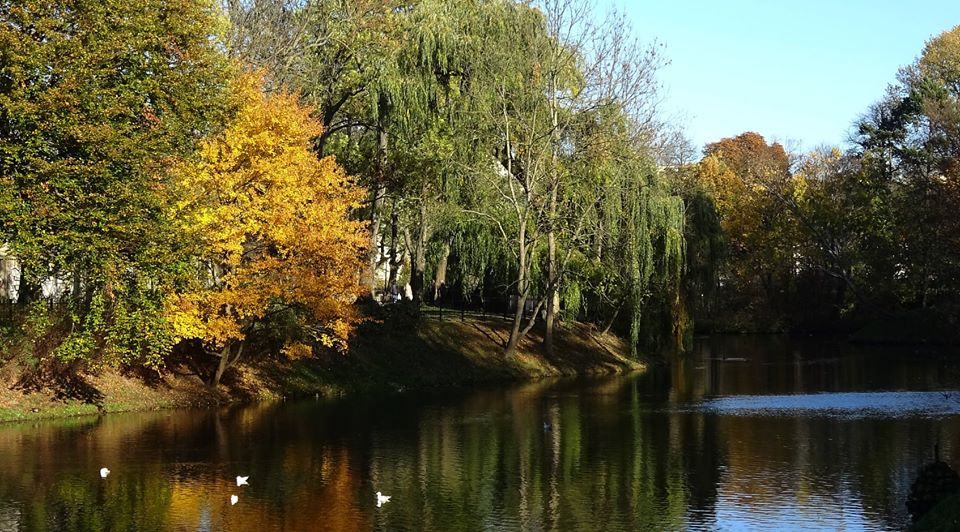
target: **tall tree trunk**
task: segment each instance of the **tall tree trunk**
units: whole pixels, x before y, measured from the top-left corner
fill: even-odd
[[[602,329],[601,334],[608,334],[616,320],[617,317],[622,307],[622,302],[621,305],[617,307],[607,323]]]
[[[548,247],[547,282],[547,295],[544,339],[543,344],[545,352],[548,356],[553,356],[554,352],[554,335],[556,320],[560,305],[560,301],[558,287],[558,278],[556,250],[556,240],[555,233],[552,226],[547,236]],[[556,205],[556,193],[554,192],[551,204],[551,211],[555,211]]]
[[[41,297],[42,293],[42,288],[40,283],[33,280],[29,274],[28,267],[21,262],[20,265],[20,279],[17,294],[17,302],[19,305],[26,306]]]
[[[630,322],[629,332],[630,350],[630,358],[636,360],[639,356],[638,350],[639,346],[640,324],[643,292],[642,279],[640,273],[640,252],[636,236],[628,233],[626,254],[627,264],[627,274],[630,290],[629,302]],[[640,227],[641,209],[637,192],[631,187],[628,198],[629,203],[628,207],[630,226],[634,228]]]
[[[410,282],[413,302],[419,306],[422,303],[424,290],[424,280],[426,261],[425,255],[426,251],[424,228],[422,226],[412,236],[409,230],[404,229],[404,236],[410,258]]]
[[[521,337],[521,328],[523,317],[524,306],[527,298],[526,294],[521,292],[518,296],[510,334],[505,351],[505,356],[509,359],[515,356],[517,347]]]
[[[388,150],[388,136],[382,120],[379,127],[378,152],[379,175],[371,189],[372,199],[371,203],[370,236],[367,267],[368,271],[364,275],[364,280],[373,298],[377,287],[377,272],[379,264],[379,243],[380,237],[381,215],[386,177],[386,170]]]
[[[76,305],[78,303],[82,300],[82,289],[83,287],[82,276],[79,269],[72,272],[72,285],[70,297]]]
[[[519,259],[517,290],[518,293],[511,331],[505,351],[505,357],[510,358],[515,356],[517,346],[521,336],[521,327],[524,311],[524,307],[528,294],[528,288],[526,256],[526,219],[521,219],[519,227],[518,244],[518,261]]]
[[[412,245],[408,246],[411,256],[411,287],[413,294],[413,301],[419,306],[423,300],[424,290],[424,282],[426,262],[426,245],[432,231],[429,225],[428,218],[427,197],[428,191],[426,181],[421,185],[420,200],[420,206],[418,212],[418,219]],[[409,234],[406,240],[410,240]]]
[[[389,271],[388,286],[392,288],[397,282],[398,273],[400,262],[397,257],[398,235],[399,213],[395,200],[391,215],[390,237],[389,260]]]
[[[379,261],[379,247],[381,218],[380,211],[382,207],[382,201],[383,187],[377,182],[371,190],[372,195],[370,225],[370,235],[367,264],[367,270],[364,274],[364,282],[368,289],[372,298],[377,287],[377,273]]]
[[[440,286],[445,283],[446,276],[450,251],[450,244],[448,240],[443,246],[440,257],[438,261],[433,283],[433,300],[436,301],[440,294]]]
[[[414,303],[419,306],[422,302],[424,289],[424,282],[425,260],[424,254],[422,249],[418,249],[416,254],[413,255],[411,269],[411,289]]]
[[[594,258],[598,261],[600,261],[603,255],[603,247],[605,235],[604,215],[604,208],[602,196],[597,199],[595,206],[597,214],[597,226],[596,233],[594,236]]]
[[[834,309],[838,315],[844,305],[846,297],[847,289],[847,285],[845,281],[841,279],[836,279],[832,278],[836,285],[834,300]]]
[[[559,278],[556,243],[556,222],[559,180],[558,156],[557,152],[559,140],[559,124],[556,79],[555,71],[551,78],[551,105],[552,135],[553,145],[551,150],[552,160],[550,195],[550,200],[548,210],[548,231],[547,236],[548,246],[547,269],[547,281],[545,331],[543,345],[545,353],[549,356],[554,356],[554,333],[556,317],[560,306],[558,286]]]
[[[216,370],[210,384],[211,389],[217,390],[220,384],[222,377],[226,370],[233,366],[239,360],[242,355],[245,343],[242,341],[237,344],[237,354],[231,358],[232,343],[228,342],[224,347],[220,354],[220,359]]]

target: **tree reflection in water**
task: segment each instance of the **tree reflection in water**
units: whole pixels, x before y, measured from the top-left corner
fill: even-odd
[[[903,503],[913,475],[939,440],[947,461],[957,465],[958,416],[834,416],[783,411],[732,414],[701,408],[702,401],[722,395],[809,393],[852,390],[950,387],[937,361],[855,352],[844,355],[785,343],[754,347],[742,345],[707,344],[692,357],[640,376],[578,381],[544,381],[507,389],[362,398],[331,402],[310,401],[209,410],[116,415],[0,427],[0,530],[662,530],[792,526],[814,528],[898,529],[908,522]],[[235,507],[228,504],[238,471],[252,478]],[[392,494],[391,503],[376,509],[375,491]],[[747,362],[726,363],[717,351],[735,352]],[[104,463],[112,469],[107,480],[97,474]]]

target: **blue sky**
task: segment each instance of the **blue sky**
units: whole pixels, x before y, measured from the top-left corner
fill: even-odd
[[[680,121],[688,135],[698,145],[752,130],[772,139],[797,142],[804,151],[821,144],[844,145],[853,121],[893,83],[899,66],[913,62],[928,39],[960,24],[960,0],[871,1],[857,0],[813,1],[749,0],[621,0],[610,5],[627,13],[640,39],[661,41],[670,64],[659,73],[665,89],[662,110]]]

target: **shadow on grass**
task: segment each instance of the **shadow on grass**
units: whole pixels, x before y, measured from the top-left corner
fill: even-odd
[[[74,365],[57,363],[43,366],[35,370],[24,372],[11,389],[25,393],[38,393],[46,390],[50,391],[55,399],[63,402],[74,401],[95,405],[99,410],[102,406],[104,397],[102,392],[90,383]]]
[[[294,361],[268,359],[256,364],[256,376],[235,374],[224,382],[234,387],[232,395],[246,399],[270,396],[336,395],[342,393],[463,386],[512,382],[547,376],[570,376],[583,374],[620,373],[641,369],[641,365],[627,359],[622,355],[627,351],[625,342],[611,335],[598,334],[588,325],[570,322],[557,330],[555,355],[545,356],[542,349],[542,326],[534,328],[519,346],[517,356],[508,359],[504,352],[510,330],[510,322],[498,316],[467,316],[463,319],[391,320],[362,324],[347,353],[326,352],[316,358]]]
[[[325,351],[312,358],[290,361],[279,355],[249,358],[225,373],[222,380],[227,392],[225,399],[244,401],[300,397],[316,395],[331,396],[358,392],[367,393],[397,390],[453,387],[514,382],[540,377],[619,373],[641,369],[642,366],[624,358],[625,343],[613,336],[598,334],[589,326],[577,323],[567,323],[557,331],[555,355],[546,357],[542,349],[542,326],[536,328],[520,343],[516,356],[507,358],[504,351],[510,331],[511,322],[497,315],[466,314],[463,319],[432,319],[400,304],[362,324],[351,341],[349,353]]]

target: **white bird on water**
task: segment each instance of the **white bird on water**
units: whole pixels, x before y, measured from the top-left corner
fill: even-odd
[[[238,496],[234,494],[235,495],[231,495],[230,498],[231,505],[235,505],[238,502],[239,498]]]
[[[248,485],[247,479],[248,481],[249,476],[237,476],[236,479],[236,484],[238,487],[244,485]]]
[[[106,467],[102,467],[99,471],[101,478],[105,478],[110,474],[110,470]]]
[[[377,507],[381,507],[383,503],[389,502],[391,496],[387,496],[378,491],[377,493],[376,491]]]

